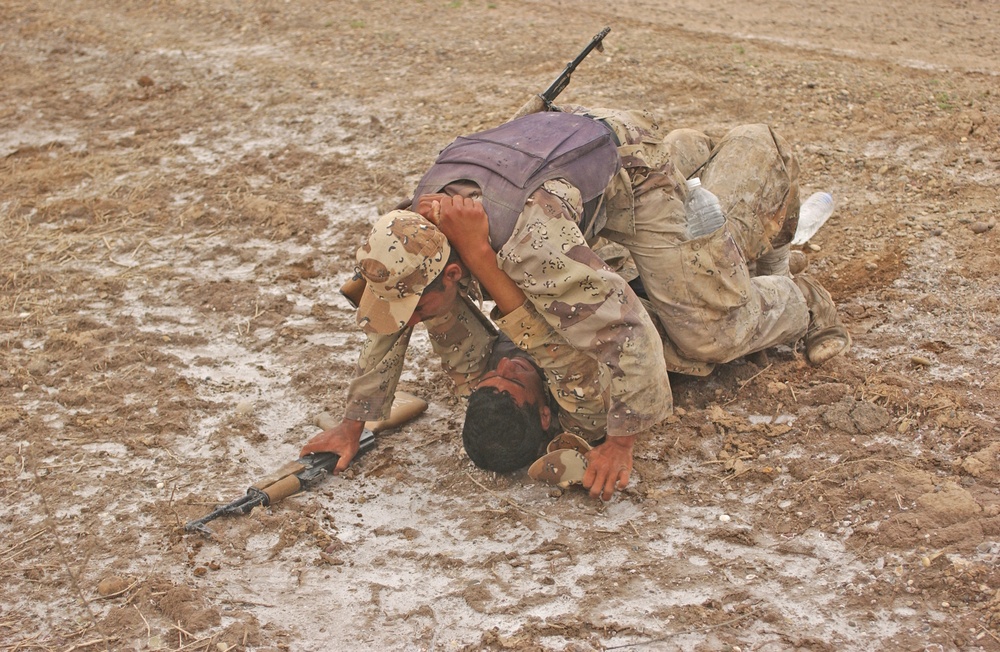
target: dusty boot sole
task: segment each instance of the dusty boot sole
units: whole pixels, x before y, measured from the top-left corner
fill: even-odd
[[[797,250],[793,250],[789,252],[788,265],[789,263],[789,272],[794,276],[803,273],[808,266],[808,258],[804,252]]]
[[[588,464],[587,459],[579,452],[573,449],[561,449],[549,453],[535,461],[528,469],[528,474],[532,479],[565,488],[574,484],[581,484]]]
[[[830,294],[818,281],[806,274],[799,274],[792,279],[805,299],[808,308],[810,321],[804,340],[807,360],[814,365],[821,365],[830,359],[847,351],[851,344],[850,335],[838,316],[836,307]]]
[[[851,338],[846,328],[839,326],[834,326],[819,331],[806,337],[806,356],[811,365],[818,366],[839,355],[846,353],[852,344]]]

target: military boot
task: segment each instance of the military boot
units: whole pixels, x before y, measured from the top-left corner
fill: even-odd
[[[789,272],[793,277],[800,274],[805,271],[809,262],[805,253],[799,250],[791,250],[789,253],[788,265],[789,263]]]
[[[847,351],[851,344],[851,337],[838,316],[836,308],[831,296],[817,281],[808,275],[800,274],[793,279],[805,298],[809,312],[809,325],[804,339],[806,358],[812,365],[821,365],[830,359]]]

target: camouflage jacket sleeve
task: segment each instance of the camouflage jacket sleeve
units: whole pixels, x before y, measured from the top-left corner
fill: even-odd
[[[493,316],[499,328],[518,348],[527,353],[544,372],[547,385],[559,407],[559,421],[562,428],[578,433],[591,441],[598,439],[606,433],[610,383],[606,367],[599,364],[591,357],[573,347],[539,315],[531,302],[526,301],[521,307],[503,316],[495,312]]]
[[[472,303],[467,294],[463,292],[449,313],[425,322],[433,350],[441,358],[442,369],[452,379],[458,396],[468,396],[472,387],[489,368],[490,357],[497,338],[496,329]]]
[[[433,350],[440,358],[443,371],[452,379],[460,396],[468,395],[471,387],[488,369],[488,362],[496,337],[496,332],[483,315],[473,306],[464,284],[462,293],[450,312],[425,322]],[[345,418],[355,420],[380,420],[388,417],[397,384],[403,371],[405,357],[413,327],[388,335],[369,334],[359,356],[354,380],[349,387]]]
[[[624,280],[612,271],[586,244],[578,225],[582,204],[578,190],[563,180],[557,179],[546,183],[531,195],[515,227],[513,235],[497,254],[498,264],[520,287],[545,321],[574,347],[607,367],[610,381],[610,401],[607,430],[609,436],[633,435],[650,427],[672,413],[672,402],[661,342],[651,319]]]
[[[354,378],[349,386],[344,418],[358,421],[377,420],[388,418],[396,387],[403,369],[405,355],[412,333],[412,327],[408,327],[390,335],[368,334],[360,353]]]

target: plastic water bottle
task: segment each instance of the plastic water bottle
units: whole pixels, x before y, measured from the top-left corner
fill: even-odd
[[[718,198],[710,191],[702,186],[699,178],[693,178],[686,180],[687,196],[684,202],[689,237],[693,239],[698,238],[713,232],[724,225],[725,219]]]
[[[816,192],[806,199],[800,206],[798,227],[792,241],[792,245],[804,245],[830,217],[834,209],[834,201],[832,195],[826,192]]]

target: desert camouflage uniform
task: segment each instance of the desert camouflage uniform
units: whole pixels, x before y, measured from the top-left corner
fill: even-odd
[[[607,436],[632,435],[647,429],[671,413],[672,402],[660,338],[652,319],[622,278],[610,269],[586,243],[577,224],[583,209],[578,191],[564,180],[550,180],[531,195],[514,228],[511,238],[499,248],[497,263],[525,293],[528,299],[522,309],[535,318],[530,339],[513,329],[504,332],[522,349],[533,346],[532,358],[546,373],[549,385],[563,409],[578,418],[590,433],[603,421]],[[517,310],[503,321],[501,328],[517,319]],[[537,346],[531,341],[539,337],[544,344]]]
[[[716,364],[775,345],[793,343],[804,334],[809,322],[805,299],[788,277],[750,277],[747,263],[788,240],[794,232],[794,220],[786,220],[786,214],[798,215],[797,165],[784,142],[763,124],[736,128],[714,149],[709,137],[688,128],[664,134],[649,113],[570,108],[603,120],[617,135],[623,168],[606,192],[607,222],[591,242],[602,259],[638,267],[634,272],[614,266],[628,280],[639,274],[651,301],[642,301],[650,313],[660,317],[656,324],[663,339],[664,359],[668,371],[693,375],[708,375]],[[609,379],[585,355],[561,341],[529,303],[505,316],[493,315],[501,331],[521,347],[545,370],[549,388],[559,404],[562,426],[592,441],[603,433],[602,417],[607,411]],[[685,240],[686,218],[683,206],[683,180],[699,172],[705,186],[717,193],[728,220],[725,229],[696,240]],[[604,238],[626,248],[628,256],[606,244],[599,246]]]
[[[751,278],[748,265],[774,246],[789,243],[798,219],[798,165],[786,143],[765,124],[747,125],[733,129],[715,147],[706,135],[687,128],[666,133],[647,112],[565,107],[567,111],[589,115],[605,122],[617,135],[623,168],[606,192],[607,222],[598,235],[624,246],[630,253],[654,311],[668,338],[664,341],[668,370],[685,373],[707,374],[715,363],[724,363],[753,352],[799,340],[805,333],[810,320],[805,299],[790,277],[764,276]],[[685,240],[684,179],[699,175],[703,185],[717,195],[727,220],[725,229],[693,240]]]
[[[530,302],[525,302],[521,307],[503,316],[494,313],[493,317],[502,331],[543,370],[547,385],[558,407],[557,417],[561,428],[574,432],[591,441],[598,439],[606,433],[610,396],[609,392],[610,380],[606,369],[568,344],[538,313]]]
[[[472,303],[467,282],[462,292],[462,300],[456,301],[450,313],[422,322],[427,328],[433,351],[440,357],[442,368],[453,381],[460,396],[467,396],[473,384],[484,374],[491,369],[489,359],[497,337],[495,329],[486,323],[483,315]],[[387,335],[369,333],[360,353],[355,376],[349,388],[344,418],[356,420],[376,420],[388,417],[396,387],[404,366],[404,359],[413,328],[406,327],[395,333]]]
[[[789,278],[774,277],[751,278],[746,264],[772,248],[769,241],[788,233],[786,214],[797,214],[797,168],[784,143],[763,124],[734,129],[714,150],[708,137],[688,129],[664,134],[648,113],[573,109],[603,120],[617,135],[624,167],[605,193],[607,221],[597,234],[629,249],[659,322],[655,325],[631,290],[591,250],[577,226],[583,208],[576,188],[561,180],[548,181],[530,197],[510,239],[498,250],[497,263],[529,296],[525,305],[499,321],[502,330],[543,368],[567,426],[593,438],[603,430],[610,436],[636,434],[670,414],[672,405],[666,370],[703,375],[711,371],[712,363],[728,361],[757,350],[799,339],[809,325],[805,299]],[[351,386],[347,418],[385,418],[409,337],[408,330],[392,336],[370,336],[359,361],[359,376]],[[484,371],[493,337],[473,316],[445,317],[454,326],[440,350],[445,370],[457,381],[460,393]],[[717,194],[727,216],[726,228],[694,240],[684,240],[683,180],[698,171],[705,186]],[[434,343],[437,324],[427,323]]]
[[[546,182],[530,196],[511,236],[497,255],[499,266],[522,288],[531,304],[551,330],[548,344],[584,356],[573,366],[605,367],[607,402],[601,399],[600,410],[609,437],[641,433],[670,414],[672,406],[667,373],[663,363],[662,343],[653,321],[631,289],[586,245],[577,223],[582,210],[580,195],[574,187],[559,179]],[[476,319],[468,302],[456,302],[454,313],[426,322],[435,350],[442,358],[443,369],[455,380],[460,394],[466,394],[470,383],[488,370],[486,364],[494,336]],[[409,328],[393,335],[370,335],[359,360],[358,374],[349,391],[347,419],[383,418],[389,407],[409,337]],[[574,378],[560,375],[560,381],[572,383]],[[545,370],[547,360],[534,360]],[[592,386],[583,395],[592,400]],[[576,387],[556,391],[573,393]]]

